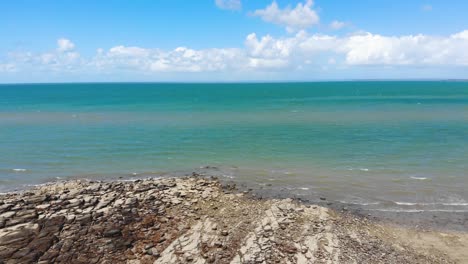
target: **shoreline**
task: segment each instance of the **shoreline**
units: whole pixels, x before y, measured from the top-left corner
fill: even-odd
[[[462,249],[468,247],[468,234],[464,232],[444,232],[412,229],[383,223],[367,217],[357,216],[351,211],[340,211],[291,199],[261,198],[219,179],[196,177],[176,178],[138,179],[131,181],[109,181],[71,180],[45,184],[29,190],[1,195],[0,210],[0,263],[68,263],[72,260],[77,263],[281,263],[304,263],[317,262],[346,263],[356,261],[360,263],[464,263],[468,261],[468,256]]]
[[[108,175],[101,177],[88,177],[81,175],[61,178],[58,177],[42,183],[32,184],[27,184],[13,188],[0,192],[0,196],[4,195],[20,193],[50,185],[59,184],[63,182],[78,181],[121,182],[132,182],[141,180],[171,178],[198,177],[215,178],[223,185],[230,186],[234,186],[237,191],[247,193],[252,197],[267,199],[286,199],[290,198],[301,202],[305,204],[312,204],[321,206],[332,209],[339,212],[348,212],[356,216],[368,218],[381,223],[401,226],[407,228],[425,230],[434,230],[444,232],[468,232],[468,210],[462,210],[449,209],[427,210],[423,209],[410,210],[394,208],[390,209],[371,209],[367,208],[366,204],[353,203],[335,199],[327,194],[314,193],[307,195],[296,193],[287,188],[275,188],[268,184],[260,185],[240,179],[230,177],[226,177],[222,174],[218,174],[218,168],[213,166],[203,166],[196,170],[188,170],[154,173],[134,173],[117,176]]]
[[[29,184],[14,188],[4,192],[0,192],[0,196],[12,194],[18,194],[46,186],[59,184],[64,182],[83,181],[110,183],[113,182],[132,182],[151,179],[155,180],[171,178],[199,177],[210,178],[215,178],[223,186],[231,186],[239,193],[248,193],[250,197],[264,199],[293,199],[305,204],[310,204],[322,206],[343,213],[350,213],[356,216],[371,219],[374,221],[389,225],[395,225],[412,229],[427,230],[445,232],[468,232],[468,211],[464,210],[429,210],[369,209],[364,205],[338,200],[331,198],[326,194],[315,193],[307,196],[295,193],[286,188],[271,188],[269,184],[260,185],[242,180],[217,174],[218,168],[211,166],[202,166],[199,170],[189,171],[183,171],[163,172],[155,174],[137,173],[127,174],[119,176],[89,177],[77,176],[51,179],[46,182],[35,184]]]

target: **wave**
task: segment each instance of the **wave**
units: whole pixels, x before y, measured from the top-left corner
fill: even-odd
[[[26,172],[27,170],[28,169],[19,168],[16,168],[12,169],[12,171],[17,172]]]
[[[417,205],[422,206],[438,205],[447,206],[468,206],[468,203],[464,202],[458,203],[420,203],[402,202],[392,202],[398,205],[415,206]]]
[[[340,203],[354,205],[359,205],[363,206],[374,205],[380,204],[380,202],[360,202],[362,203],[356,202],[340,201],[339,201]]]
[[[423,177],[418,177],[412,176],[409,178],[416,180],[426,180],[429,178]]]
[[[444,212],[459,213],[463,213],[468,212],[468,210],[459,210],[441,209],[430,209],[426,210],[420,209],[367,209],[370,211],[392,212],[398,212],[411,213],[430,212]]]
[[[348,170],[352,171],[355,170],[366,171],[366,172],[370,170],[371,169],[365,168],[349,168]]]

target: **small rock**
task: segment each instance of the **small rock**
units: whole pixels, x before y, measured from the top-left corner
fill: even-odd
[[[108,230],[103,233],[103,236],[106,237],[115,237],[123,235],[121,234],[121,230],[117,229],[110,229],[112,230]]]
[[[155,246],[153,245],[155,244],[151,243],[146,245],[145,245],[144,249],[147,250]]]
[[[223,245],[220,241],[216,241],[214,244],[215,247],[219,248],[223,247]]]
[[[159,257],[160,255],[160,254],[157,250],[156,248],[152,247],[146,250],[146,254],[151,255],[155,257]]]

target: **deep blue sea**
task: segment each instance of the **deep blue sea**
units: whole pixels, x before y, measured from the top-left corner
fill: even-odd
[[[124,179],[188,173],[196,170],[267,188],[280,188],[296,195],[326,196],[338,201],[358,204],[377,210],[401,210],[468,211],[468,82],[349,82],[219,84],[110,83],[104,84],[36,84],[0,85],[0,191],[12,190],[59,179],[120,177]]]

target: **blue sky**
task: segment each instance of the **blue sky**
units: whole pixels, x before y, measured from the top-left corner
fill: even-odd
[[[468,1],[370,0],[340,1],[336,0],[270,1],[236,0],[107,1],[5,0],[0,3],[0,82],[62,82],[85,81],[209,81],[290,80],[420,78],[467,78],[468,72]]]

